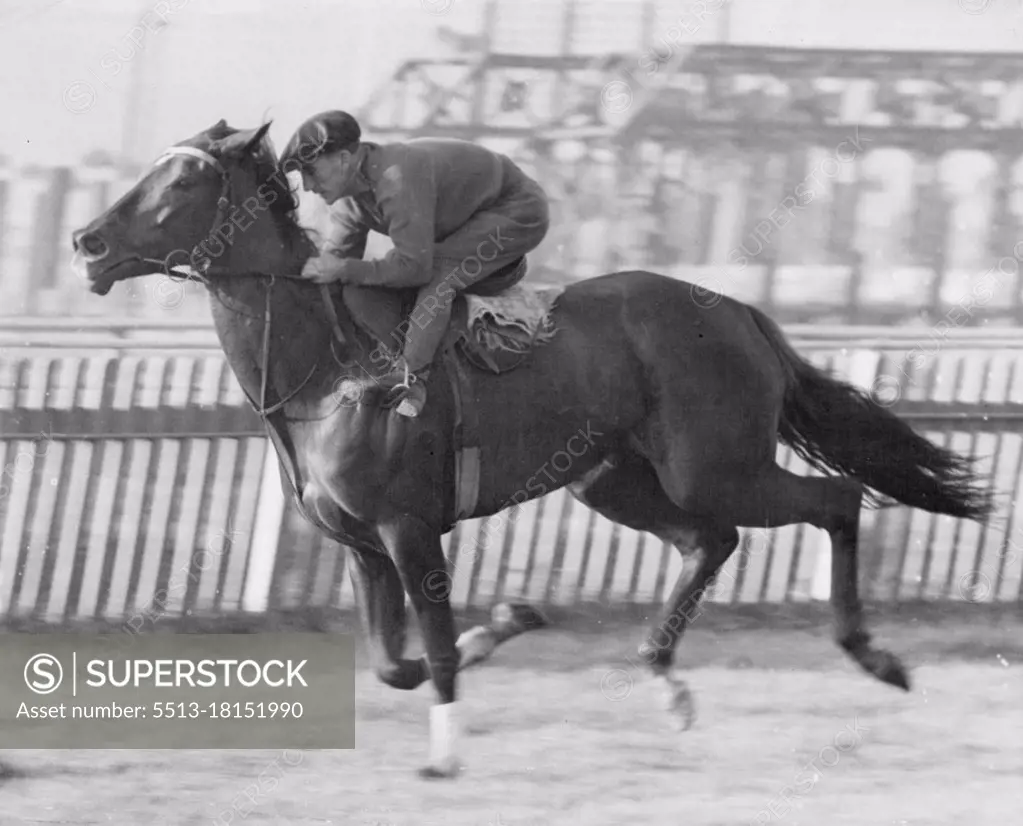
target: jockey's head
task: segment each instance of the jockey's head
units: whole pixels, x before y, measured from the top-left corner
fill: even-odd
[[[356,154],[360,146],[361,130],[358,123],[353,116],[339,109],[318,113],[304,122],[289,140],[282,153],[281,166],[286,173],[297,170],[301,172],[304,190],[317,193],[329,204],[348,194],[358,166]]]

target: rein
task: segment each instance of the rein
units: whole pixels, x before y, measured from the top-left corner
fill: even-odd
[[[270,273],[266,291],[266,296],[263,331],[260,402],[259,407],[249,398],[250,404],[258,415],[264,419],[281,409],[305,387],[320,364],[316,361],[305,378],[296,388],[270,407],[266,406],[267,385],[268,381],[270,348],[270,335],[272,319],[271,300],[273,286],[275,282],[275,276]]]

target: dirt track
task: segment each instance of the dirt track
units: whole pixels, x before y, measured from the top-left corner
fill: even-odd
[[[3,752],[8,777],[0,786],[0,824],[290,824],[516,826],[649,824],[711,826],[770,822],[795,826],[942,826],[965,823],[995,826],[1019,823],[1023,806],[1023,621],[922,624],[906,619],[874,624],[879,642],[905,657],[915,682],[912,694],[903,694],[865,677],[836,650],[823,626],[768,631],[736,625],[718,608],[703,627],[693,629],[683,648],[699,710],[695,729],[681,734],[671,730],[652,682],[633,664],[640,628],[608,622],[601,634],[559,627],[511,642],[489,663],[464,675],[462,687],[469,734],[463,745],[467,771],[457,782],[427,783],[414,775],[426,753],[428,687],[407,695],[381,686],[365,671],[358,678],[358,749],[347,752],[115,751]],[[262,775],[255,805],[244,796]]]

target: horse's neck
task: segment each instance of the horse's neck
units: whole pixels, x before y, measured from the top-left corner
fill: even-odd
[[[356,326],[343,306],[336,309],[346,335],[345,345],[333,341],[334,329],[321,303],[320,294],[310,289],[301,289],[280,279],[273,283],[265,277],[253,275],[233,275],[222,278],[211,278],[208,285],[214,325],[223,350],[239,382],[251,398],[262,404],[263,361],[265,348],[269,347],[266,405],[291,395],[318,364],[335,363],[335,354],[350,366],[360,364],[370,373],[380,371],[368,356],[373,344]],[[317,394],[323,381],[323,375],[308,387],[309,392]],[[295,403],[300,404],[307,400],[303,392],[295,396]],[[267,317],[270,324],[269,336],[264,333]],[[348,341],[354,331],[357,342]]]
[[[295,298],[295,291],[280,283],[271,284],[266,277],[238,275],[211,278],[208,288],[214,325],[224,353],[239,383],[250,397],[260,403],[272,404],[294,392],[327,350],[329,343],[322,324],[310,317],[309,308]],[[267,399],[262,399],[264,349],[268,347]],[[265,321],[268,313],[270,322],[269,334],[265,334]]]
[[[225,261],[213,263],[215,269],[218,263],[228,274],[253,272],[258,273],[273,273],[284,276],[297,276],[308,258],[314,253],[315,249],[311,242],[296,229],[288,231],[273,225],[273,229],[248,233],[244,239],[245,243],[232,246]],[[266,218],[261,226],[269,227],[272,219]]]
[[[211,277],[209,287],[214,323],[224,351],[240,383],[253,398],[259,399],[262,382],[264,348],[270,346],[267,385],[278,398],[293,391],[315,364],[325,356],[332,360],[331,349],[334,330],[319,292],[290,283],[285,279],[297,277],[315,248],[300,228],[282,229],[279,225],[262,232],[246,233],[245,243],[233,246],[220,268],[226,277]],[[374,367],[368,354],[376,345],[354,322],[346,307],[335,307],[345,341],[337,344],[346,362],[360,364],[372,372]],[[275,282],[262,276],[241,274],[268,272],[283,276]],[[270,335],[264,338],[265,320],[269,303]]]

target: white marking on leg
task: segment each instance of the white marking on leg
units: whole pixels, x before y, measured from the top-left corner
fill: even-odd
[[[666,710],[675,718],[676,723],[680,730],[686,730],[692,726],[695,716],[695,710],[691,693],[685,680],[676,676],[669,671],[656,675],[663,695]]]
[[[437,770],[446,774],[454,774],[458,768],[456,753],[460,738],[460,715],[457,701],[446,704],[436,704],[430,708],[430,763]]]
[[[673,709],[678,684],[679,680],[669,672],[665,671],[656,675],[659,690],[662,696],[665,708],[670,711]]]

